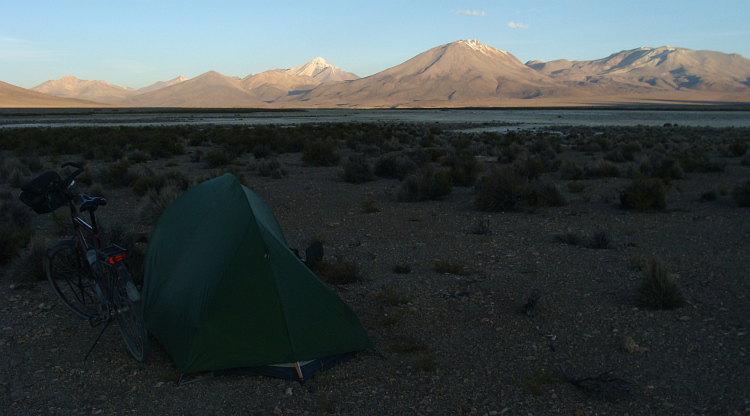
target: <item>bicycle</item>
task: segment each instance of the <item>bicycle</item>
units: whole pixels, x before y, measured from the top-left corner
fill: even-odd
[[[98,226],[95,213],[98,208],[107,204],[106,198],[92,197],[85,194],[77,195],[70,190],[75,178],[85,170],[80,164],[69,162],[62,164],[60,170],[70,166],[77,169],[64,179],[55,171],[46,172],[22,187],[19,199],[39,214],[51,213],[67,203],[70,210],[70,225],[73,231],[73,238],[62,240],[44,253],[44,269],[53,291],[62,303],[81,318],[88,319],[92,328],[105,323],[92,346],[85,355],[84,360],[90,355],[110,322],[116,321],[125,342],[132,356],[139,362],[144,362],[149,355],[150,349],[139,293],[126,266],[127,251],[121,247],[113,244],[105,247],[103,243],[103,235]],[[80,217],[79,213],[89,211],[90,224]],[[80,205],[76,209],[75,199],[80,199]],[[84,235],[84,230],[91,236],[87,239]]]

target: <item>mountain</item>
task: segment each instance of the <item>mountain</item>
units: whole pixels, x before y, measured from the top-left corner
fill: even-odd
[[[510,53],[487,46],[475,40],[461,40],[433,48],[399,65],[368,77],[337,84],[323,84],[306,94],[295,98],[309,104],[324,106],[392,106],[397,105],[418,106],[423,105],[430,106],[437,105],[450,106],[495,103],[500,106],[502,99],[524,99],[576,93],[546,75],[540,73],[525,65]]]
[[[210,71],[197,77],[154,91],[129,97],[118,102],[117,105],[140,107],[257,107],[260,101],[251,95],[240,85],[240,81],[223,75],[214,71]]]
[[[548,62],[534,61],[527,63],[528,66],[558,81],[591,90],[604,89],[629,89],[636,92],[652,92],[656,90],[686,90],[731,93],[750,92],[750,61],[738,54],[727,54],[711,51],[695,51],[683,48],[665,46],[657,48],[644,47],[619,52],[602,59],[590,61],[573,61],[561,60]]]
[[[289,75],[300,76],[309,76],[321,83],[331,81],[345,81],[354,80],[360,78],[356,74],[350,73],[330,64],[324,58],[318,57],[302,65],[289,69],[279,69],[278,71]]]
[[[188,80],[189,79],[181,75],[180,76],[169,81],[160,81],[153,84],[149,86],[141,88],[135,91],[139,94],[141,94],[154,91],[174,85]]]
[[[104,103],[112,103],[136,94],[133,89],[116,86],[103,81],[95,81],[81,80],[71,75],[55,80],[51,80],[43,83],[30,90],[61,97],[82,99]]]
[[[42,93],[19,87],[0,81],[0,108],[50,108],[73,107],[101,107],[102,104],[84,100],[68,98],[64,98]]]
[[[321,83],[311,76],[305,75],[292,75],[274,70],[270,70],[259,74],[249,76],[241,80],[239,83],[248,93],[260,101],[267,102],[271,102],[288,95],[300,94],[309,91]]]

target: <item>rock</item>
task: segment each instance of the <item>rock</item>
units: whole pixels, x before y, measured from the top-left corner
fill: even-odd
[[[628,353],[644,353],[648,351],[648,350],[649,349],[640,347],[633,339],[632,337],[626,337],[624,340],[623,346],[623,350]]]

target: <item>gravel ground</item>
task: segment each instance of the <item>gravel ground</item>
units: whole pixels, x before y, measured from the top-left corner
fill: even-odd
[[[586,186],[582,193],[566,193],[568,205],[526,213],[484,213],[473,210],[474,189],[457,187],[441,201],[408,203],[394,201],[399,181],[383,179],[356,185],[341,181],[338,167],[311,167],[301,162],[299,153],[281,157],[290,174],[283,179],[268,179],[246,171],[247,182],[274,211],[292,247],[304,249],[313,238],[323,238],[327,256],[356,263],[363,277],[356,283],[331,287],[357,312],[379,352],[367,351],[303,384],[264,377],[227,376],[176,386],[176,367],[155,341],[150,359],[142,365],[130,358],[115,325],[110,326],[87,361],[81,359],[99,332],[64,309],[44,282],[19,284],[6,268],[0,291],[0,405],[6,415],[136,414],[173,415],[323,414],[360,415],[411,414],[542,415],[719,415],[750,414],[750,285],[747,278],[750,253],[750,212],[720,192],[715,202],[698,201],[706,191],[732,188],[740,179],[750,177],[750,166],[741,165],[738,158],[728,158],[724,172],[693,174],[671,183],[666,212],[639,212],[618,209],[619,192],[629,180],[624,178],[582,180]],[[642,275],[633,264],[656,255],[670,268],[687,302],[675,310],[652,310],[637,306],[633,297]],[[111,204],[101,211],[105,222],[133,218],[139,200],[130,191],[106,190]],[[555,237],[569,231],[586,238],[603,229],[612,241],[606,250],[562,243]],[[191,177],[207,177],[203,164],[191,163],[188,155],[170,160]],[[43,215],[36,219],[40,233],[51,233],[51,223]],[[435,262],[455,266],[451,273],[436,272]],[[149,164],[156,173],[163,170],[167,160]],[[520,313],[537,292],[537,304]],[[475,233],[478,224],[485,225],[484,233]]]

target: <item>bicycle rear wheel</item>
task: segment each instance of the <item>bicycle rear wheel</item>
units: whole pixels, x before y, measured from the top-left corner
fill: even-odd
[[[106,266],[106,273],[111,293],[111,300],[114,316],[124,340],[132,356],[139,362],[145,362],[150,352],[150,347],[139,295],[129,273],[122,263],[115,266]]]
[[[73,241],[59,243],[47,252],[44,258],[44,266],[48,279],[55,294],[62,302],[67,307],[79,316],[87,319],[98,312],[99,301],[95,289],[95,282],[88,263],[76,250]]]

